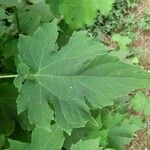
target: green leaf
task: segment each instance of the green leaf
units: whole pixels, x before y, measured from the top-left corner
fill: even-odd
[[[112,36],[112,40],[118,43],[120,49],[122,50],[126,50],[129,48],[127,47],[132,41],[129,37],[125,36],[121,36],[120,34],[115,34]]]
[[[10,17],[6,14],[5,9],[4,9],[0,7],[0,20],[7,19]]]
[[[150,116],[150,99],[143,94],[143,93],[140,92],[136,94],[133,100],[131,106],[132,104],[132,107],[135,111],[143,113],[147,116]]]
[[[64,145],[63,145],[65,149],[70,149],[73,143],[74,144],[79,142],[79,141],[84,139],[85,140],[88,134],[92,131],[93,131],[93,126],[92,128],[90,127],[83,127],[85,128],[80,128],[74,129],[71,133],[71,135],[65,134],[65,140]]]
[[[40,2],[44,2],[46,0],[29,0],[29,2],[36,4]]]
[[[150,129],[148,129],[147,133],[150,137]]]
[[[0,149],[2,149],[4,147],[5,143],[5,136],[2,134],[0,134]]]
[[[135,56],[136,57],[132,58],[132,63],[135,64],[139,64],[139,58]]]
[[[27,113],[28,112],[24,112],[20,114],[18,120],[22,129],[26,131],[32,131],[33,130],[35,126],[31,124],[30,124]]]
[[[22,62],[30,68],[30,72],[26,75],[26,79],[20,91],[20,94],[17,100],[18,110],[19,113],[28,109],[30,121],[40,127],[48,130],[49,123],[53,119],[52,115],[52,111],[48,104],[48,102],[53,104],[55,110],[56,118],[55,118],[57,125],[67,132],[70,133],[73,128],[83,127],[87,121],[94,121],[91,116],[90,111],[85,99],[89,101],[95,108],[101,108],[113,104],[113,99],[126,94],[133,90],[150,86],[150,74],[146,73],[135,67],[125,64],[120,63],[117,59],[111,56],[106,53],[106,47],[102,44],[94,40],[90,37],[88,37],[86,32],[74,32],[68,44],[59,51],[56,51],[57,29],[56,20],[51,23],[47,24],[42,27],[38,28],[32,37],[21,35],[19,41],[19,56]]]
[[[43,1],[44,2],[40,2],[36,4],[30,5],[19,5],[18,10],[18,14],[20,27],[22,32],[27,33],[31,35],[37,28],[38,27],[43,24],[46,23],[47,23],[53,19],[53,16],[51,12],[50,11],[49,5],[47,4]]]
[[[19,73],[21,76],[16,77],[14,81],[14,84],[17,89],[18,87],[18,90],[20,90],[22,86],[23,81],[24,83],[24,79],[25,79],[27,74],[29,74],[29,70],[28,65],[27,67],[24,63],[20,63],[17,68],[18,75]]]
[[[87,140],[83,141],[80,141],[77,143],[73,145],[72,146],[70,150],[99,150],[99,143],[100,139],[98,138],[96,139]]]
[[[18,54],[18,50],[17,46],[18,42],[16,39],[11,39],[13,40],[6,40],[8,41],[4,43],[2,49],[2,54],[5,59],[4,58],[4,62],[7,66],[9,68],[13,69],[13,67],[11,67],[16,65],[16,67],[19,63]],[[10,65],[9,67],[8,61],[10,61]]]
[[[46,0],[46,3],[50,5],[50,10],[53,14],[55,16],[59,16],[59,2],[61,1],[57,0]]]
[[[50,132],[43,129],[37,128],[35,128],[32,134],[32,140],[31,144],[19,142],[20,141],[11,140],[11,139],[9,140],[10,144],[10,150],[49,150],[47,149],[54,150],[60,150],[62,148],[64,140],[63,132],[58,128],[54,125],[51,127],[52,131]]]
[[[10,7],[14,6],[18,4],[19,0],[0,0],[0,5],[4,6],[5,7]]]
[[[3,56],[5,59],[10,57],[13,56],[17,56],[18,54],[17,43],[19,42],[15,39],[11,40],[8,40],[4,45],[2,50],[3,52]]]
[[[104,119],[103,117],[104,123],[104,127],[108,129],[108,133],[109,145],[110,147],[115,148],[118,150],[120,150],[124,149],[124,146],[130,143],[130,142],[133,138],[133,134],[137,131],[141,129],[143,126],[143,125],[140,118],[135,116],[132,116],[128,119],[126,119],[126,116],[118,113],[117,113],[113,115],[112,114],[104,115]]]
[[[72,29],[76,29],[81,28],[85,25],[87,25],[88,26],[93,24],[95,19],[97,15],[97,11],[100,10],[101,14],[107,16],[112,8],[112,6],[115,0],[106,0],[108,1],[102,0],[75,0],[77,1],[71,0],[63,0],[58,3],[60,4],[56,4],[59,6],[60,15],[61,13],[63,15],[66,22]],[[49,2],[52,6],[54,6],[55,10],[57,10],[57,6]]]
[[[35,83],[29,82],[24,85],[23,85],[21,90],[22,94],[19,95],[17,101],[18,107],[18,111],[19,113],[22,112],[28,108],[28,116],[31,124],[34,124],[34,122],[37,126],[47,130],[50,131],[50,123],[52,119],[53,121],[53,110],[51,109],[50,108],[48,104],[45,100],[46,98],[44,94],[45,94],[43,87]]]
[[[7,14],[5,9],[3,7],[2,8],[0,4],[0,38],[6,33],[10,30],[10,27],[7,26],[4,20],[7,20],[10,24],[11,16]],[[1,45],[2,43],[3,42],[0,43]],[[1,5],[1,0],[0,3]]]
[[[7,29],[7,27],[2,25],[1,27],[0,25],[0,37],[2,37],[5,33]]]
[[[104,148],[106,149],[102,148],[102,150],[104,149],[105,150],[117,150],[113,148]]]
[[[99,1],[100,5],[99,3],[100,9],[100,11],[102,15],[107,16],[111,10],[114,2],[116,1],[114,0],[106,0],[108,1],[104,0],[99,0],[100,2]]]
[[[0,128],[0,134],[4,134],[4,135],[8,136],[14,131],[15,125],[15,120],[17,117],[16,103],[15,102],[17,95],[17,91],[14,87],[13,84],[5,83],[1,83],[0,86],[0,121],[1,119]]]
[[[78,129],[73,130],[72,135],[70,136],[66,136],[64,146],[66,149],[70,149],[70,145],[77,145],[74,143],[80,142],[78,143],[82,143],[81,140],[83,141],[88,140],[95,139],[99,138],[99,145],[104,149],[109,147],[110,148],[118,150],[122,150],[127,143],[128,145],[133,138],[133,134],[140,129],[143,128],[143,124],[140,119],[139,117],[131,116],[129,119],[126,114],[114,113],[114,114],[109,112],[105,113],[107,112],[103,113],[101,111],[101,115],[103,127],[97,128],[93,126],[89,127],[86,124],[86,127]],[[89,146],[90,148],[90,143]]]
[[[62,0],[59,5],[60,14],[64,15],[65,20],[67,24],[69,24],[72,29],[81,28],[85,25],[92,25],[94,22],[94,18],[95,20],[97,13],[98,8],[99,10],[99,0],[68,0]]]

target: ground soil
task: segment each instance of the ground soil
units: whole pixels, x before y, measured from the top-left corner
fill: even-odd
[[[134,46],[134,47],[139,48],[143,48],[144,50],[144,51],[141,56],[140,59],[140,63],[145,69],[150,70],[150,31],[145,31],[141,29],[140,31],[139,29],[139,38],[135,41]],[[137,18],[140,22],[140,20],[145,10],[149,9],[150,11],[150,0],[143,0],[135,10],[133,10],[133,13],[136,14]]]
[[[143,48],[144,50],[140,57],[140,65],[144,67],[143,68],[149,71],[150,71],[150,31],[139,30],[140,35],[136,41],[134,43],[134,47],[137,48]],[[144,129],[135,134],[135,137],[133,141],[132,141],[127,149],[130,150],[150,150],[150,137],[147,132],[150,128],[150,122],[149,124],[150,118],[148,118],[149,121],[146,121],[147,126],[148,127]],[[136,14],[137,18],[137,19],[141,20],[140,19],[143,14],[144,10],[149,9],[150,9],[150,0],[143,0],[135,10],[132,10],[132,13]],[[144,93],[149,96],[150,96],[150,91],[148,90]]]

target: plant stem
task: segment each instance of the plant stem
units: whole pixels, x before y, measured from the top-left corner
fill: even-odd
[[[2,75],[1,77],[0,75],[0,79],[7,78],[15,78],[19,75]]]
[[[21,33],[19,20],[18,13],[16,6],[14,8],[15,13],[16,21],[18,32],[19,33]]]

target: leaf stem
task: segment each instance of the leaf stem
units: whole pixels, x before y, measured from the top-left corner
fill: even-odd
[[[19,20],[17,8],[15,5],[14,9],[16,20],[17,27],[18,31],[18,33],[21,33]]]
[[[1,77],[0,75],[0,79],[7,78],[15,78],[19,75],[2,75]]]

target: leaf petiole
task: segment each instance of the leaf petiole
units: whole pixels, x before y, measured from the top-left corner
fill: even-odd
[[[0,79],[7,78],[15,78],[19,75],[2,75],[1,77],[0,75]]]
[[[21,33],[19,20],[18,13],[18,11],[15,5],[14,9],[16,21],[18,32],[19,33]]]

